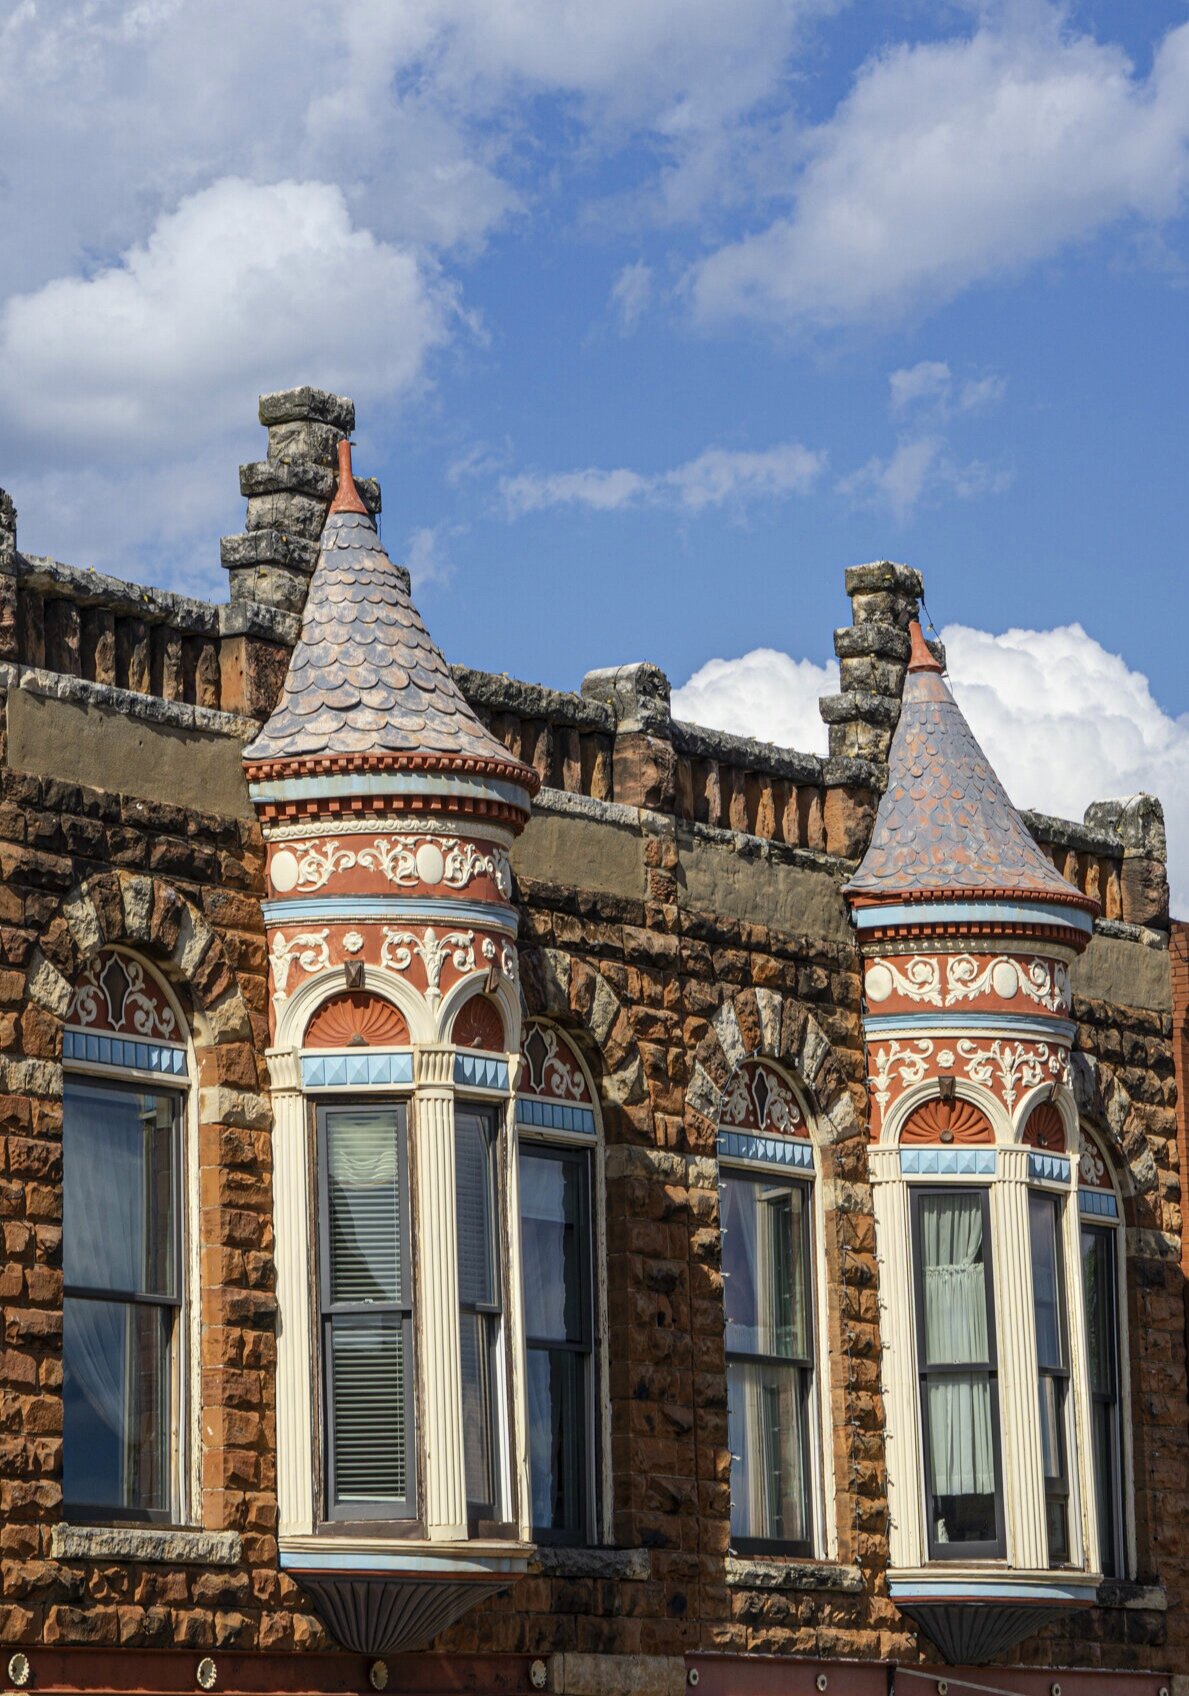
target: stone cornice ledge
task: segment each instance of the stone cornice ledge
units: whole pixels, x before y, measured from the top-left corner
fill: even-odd
[[[62,1522],[52,1526],[51,1556],[56,1559],[121,1560],[233,1567],[242,1559],[242,1539],[238,1532],[149,1527],[142,1525],[87,1527]]]
[[[538,1547],[530,1559],[530,1569],[545,1576],[563,1578],[596,1578],[622,1580],[647,1580],[651,1575],[651,1560],[648,1550],[543,1545]]]
[[[744,1588],[795,1591],[832,1591],[854,1594],[863,1589],[862,1573],[857,1566],[829,1562],[769,1556],[748,1558],[728,1554],[726,1558],[726,1577],[728,1585]]]

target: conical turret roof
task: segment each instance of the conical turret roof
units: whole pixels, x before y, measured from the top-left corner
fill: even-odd
[[[900,717],[890,747],[888,784],[880,802],[869,847],[845,893],[860,903],[953,898],[956,894],[1075,904],[1095,911],[1097,904],[1062,876],[1040,850],[971,731],[916,623],[911,628],[913,649],[903,693]]]
[[[513,766],[518,780],[532,792],[537,781],[480,722],[464,698],[411,600],[409,572],[391,561],[356,490],[351,471],[349,443],[340,443],[340,486],[326,520],[296,644],[278,705],[243,755],[248,764],[343,757],[380,758],[379,762],[498,767],[505,776]]]

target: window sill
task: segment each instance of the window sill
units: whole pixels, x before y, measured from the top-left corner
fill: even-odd
[[[238,1565],[242,1557],[242,1540],[238,1532],[154,1527],[130,1524],[95,1527],[58,1523],[52,1527],[51,1556],[60,1560],[115,1560],[230,1567]]]
[[[859,1567],[830,1562],[775,1556],[753,1556],[745,1557],[728,1554],[726,1558],[726,1574],[728,1585],[741,1588],[793,1591],[815,1591],[857,1593],[864,1587]]]
[[[1148,1585],[1130,1581],[1109,1579],[1103,1581],[1099,1588],[1097,1598],[1098,1605],[1102,1607],[1158,1612],[1166,1612],[1168,1608],[1168,1596],[1164,1585],[1159,1583]]]
[[[592,1578],[622,1580],[645,1580],[651,1576],[651,1558],[646,1549],[620,1549],[555,1545],[538,1545],[530,1561],[530,1570],[545,1576],[563,1578]]]

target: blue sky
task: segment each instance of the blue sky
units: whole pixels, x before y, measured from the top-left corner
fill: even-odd
[[[1189,12],[1184,4],[846,4],[836,0],[357,0],[316,7],[270,0],[16,0],[0,23],[0,480],[19,505],[20,546],[159,584],[222,595],[216,538],[243,525],[234,467],[263,451],[253,412],[258,391],[309,380],[355,396],[359,464],[384,481],[384,540],[413,567],[421,609],[450,658],[572,688],[591,667],[648,657],[667,669],[683,711],[756,733],[823,742],[812,703],[829,681],[830,632],[845,620],[844,566],[886,556],[921,567],[935,624],[963,629],[970,713],[1019,801],[1075,813],[1093,796],[1157,786],[1168,803],[1180,884],[1188,896],[1189,731],[1182,630],[1189,293]]]

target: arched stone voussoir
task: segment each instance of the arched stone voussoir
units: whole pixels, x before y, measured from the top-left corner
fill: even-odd
[[[712,1019],[711,1030],[696,1050],[694,1072],[686,1091],[686,1106],[709,1123],[717,1123],[722,1097],[733,1073],[747,1059],[767,1058],[786,1067],[810,1096],[816,1110],[818,1134],[831,1144],[864,1134],[847,1081],[830,1042],[812,1014],[801,1003],[772,991],[746,989],[722,1003]]]
[[[605,1101],[625,1107],[637,1106],[648,1098],[640,1053],[628,1038],[630,1019],[617,993],[595,967],[553,948],[525,949],[520,956],[521,995],[525,1016],[550,1018],[567,1027],[587,1053]]]

